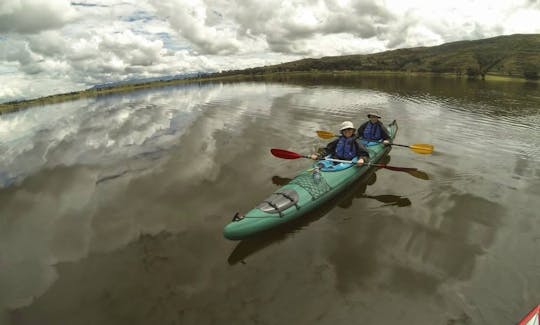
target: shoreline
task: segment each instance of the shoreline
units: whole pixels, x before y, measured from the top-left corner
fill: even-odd
[[[110,94],[129,92],[145,89],[154,88],[158,88],[182,84],[203,83],[217,81],[259,81],[268,80],[272,81],[275,78],[309,76],[313,77],[320,76],[388,76],[411,77],[438,77],[460,79],[468,79],[466,75],[458,75],[451,73],[416,72],[394,71],[364,71],[341,70],[337,71],[303,71],[275,72],[259,74],[227,74],[227,72],[219,73],[204,77],[181,79],[165,81],[158,81],[136,84],[132,84],[100,89],[88,89],[74,92],[58,94],[32,99],[10,102],[0,104],[0,115],[16,112],[34,106],[46,105],[87,98],[97,97]],[[473,79],[491,82],[502,82],[538,83],[538,80],[528,80],[524,78],[493,74],[486,74],[484,78],[471,78]]]

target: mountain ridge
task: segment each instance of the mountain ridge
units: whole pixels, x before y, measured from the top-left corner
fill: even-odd
[[[450,73],[460,76],[464,75],[471,78],[479,77],[483,78],[486,74],[537,80],[540,67],[540,34],[513,34],[478,40],[468,40],[452,42],[430,47],[416,47],[391,50],[370,54],[361,54],[338,56],[328,56],[317,59],[307,58],[275,65],[239,70],[232,70],[221,74],[242,73],[258,74],[265,73],[309,71],[388,71],[411,72]]]

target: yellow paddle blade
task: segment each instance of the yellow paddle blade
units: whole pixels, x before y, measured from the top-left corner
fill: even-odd
[[[338,136],[333,133],[334,132],[319,130],[316,132],[319,137],[323,139],[330,139]]]
[[[430,154],[433,152],[434,148],[434,146],[430,144],[413,144],[409,146],[411,150],[417,153],[422,154]]]
[[[397,144],[397,146],[409,147],[411,150],[417,153],[422,154],[430,154],[434,151],[434,146],[430,144],[429,144],[417,143],[419,144],[414,144],[409,146],[407,145],[401,145]],[[316,132],[319,137],[323,139],[331,139],[339,136],[329,131],[320,130],[316,131]]]

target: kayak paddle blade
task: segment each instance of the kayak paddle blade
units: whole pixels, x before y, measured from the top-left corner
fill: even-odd
[[[323,139],[331,139],[338,136],[333,133],[328,131],[318,130],[316,132],[319,137]]]
[[[430,154],[433,152],[434,148],[434,146],[430,144],[414,144],[409,146],[412,151],[416,153],[423,154]]]
[[[294,159],[303,158],[305,157],[297,153],[281,149],[273,148],[270,151],[272,152],[270,153],[276,157],[284,159]]]

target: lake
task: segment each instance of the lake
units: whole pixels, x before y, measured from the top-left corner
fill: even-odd
[[[514,324],[540,301],[540,89],[537,83],[501,82],[420,77],[314,76],[270,82],[202,83],[126,93],[32,108],[0,117],[0,324],[396,324]],[[375,109],[386,123],[397,120],[399,128],[395,144],[430,143],[436,147],[432,155],[420,155],[406,148],[394,146],[388,164],[418,168],[425,177],[384,169],[375,170],[332,201],[291,224],[243,241],[229,241],[221,233],[236,211],[245,213],[299,172],[311,166],[309,159],[283,160],[270,155],[270,147],[310,154],[328,142],[317,137],[316,130],[338,131],[340,122],[351,119],[357,127]]]

